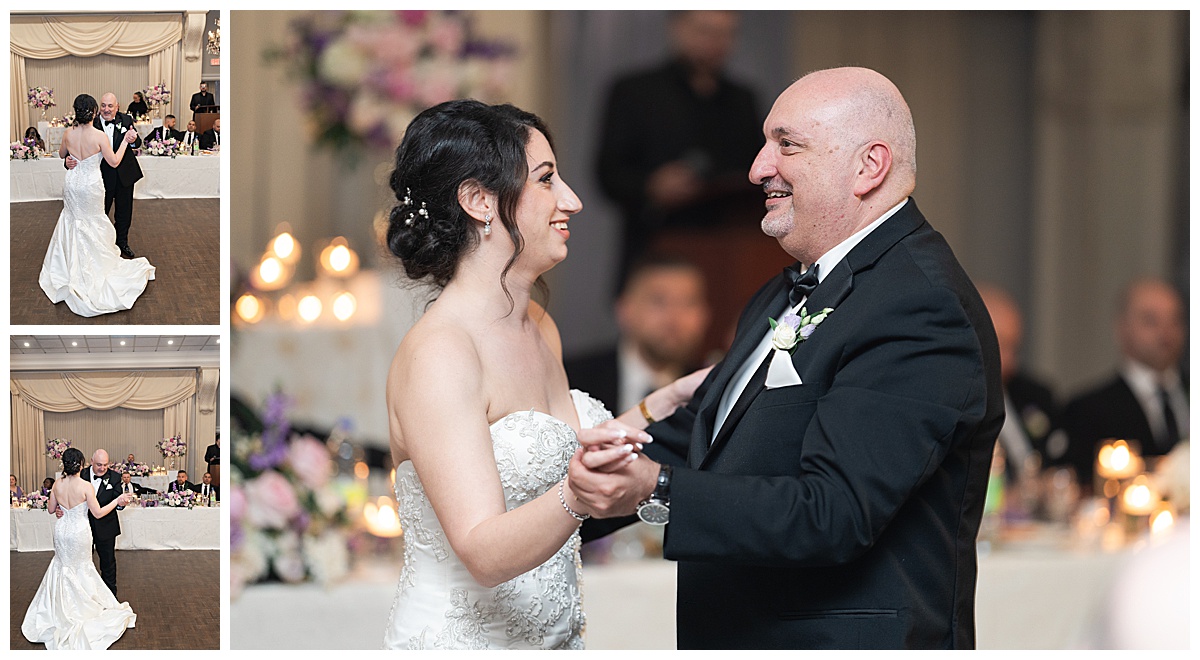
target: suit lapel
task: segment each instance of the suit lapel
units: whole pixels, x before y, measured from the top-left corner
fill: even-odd
[[[902,208],[868,235],[843,258],[815,289],[803,306],[809,314],[827,307],[834,309],[846,299],[853,289],[854,275],[872,267],[877,260],[900,240],[925,224],[924,218],[916,207],[915,201],[910,198]],[[733,349],[741,351],[737,356],[732,349],[718,377],[719,381],[709,390],[701,409],[689,456],[689,466],[701,469],[705,468],[732,434],[739,420],[728,420],[710,446],[707,441],[721,396],[733,375],[762,338],[765,328],[757,329],[751,328],[741,332]],[[819,329],[812,338],[800,344],[791,357],[798,374],[803,374],[807,356],[811,351],[810,342],[819,341]],[[781,283],[778,290],[771,298],[771,303],[756,312],[765,320],[769,311],[782,307],[787,289]],[[750,395],[755,397],[761,392],[761,388]]]

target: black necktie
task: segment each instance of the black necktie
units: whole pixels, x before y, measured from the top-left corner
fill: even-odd
[[[1172,448],[1179,442],[1180,438],[1178,423],[1172,408],[1167,390],[1161,386],[1159,389],[1159,396],[1165,423],[1165,435],[1162,442],[1159,443],[1158,450],[1164,453]]]
[[[793,308],[810,295],[819,283],[818,274],[818,265],[814,263],[803,273],[799,273],[799,265],[798,263],[783,269],[792,284],[788,294],[790,303]]]

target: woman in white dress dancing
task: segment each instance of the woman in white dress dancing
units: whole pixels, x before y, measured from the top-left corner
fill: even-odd
[[[532,295],[542,275],[567,256],[568,221],[583,205],[559,175],[549,134],[541,119],[508,105],[492,106],[473,101],[451,101],[425,111],[411,123],[397,152],[390,184],[399,202],[390,215],[387,243],[410,277],[441,287],[440,294],[404,338],[393,360],[387,386],[390,437],[405,544],[405,561],[383,644],[389,648],[583,648],[583,618],[579,579],[579,525],[589,512],[573,495],[565,479],[569,462],[578,451],[589,468],[615,469],[636,458],[642,442],[650,442],[643,414],[635,409],[614,420],[597,400],[568,388],[556,325]],[[705,373],[700,371],[649,395],[644,403],[654,417],[662,418],[687,401]]]
[[[145,258],[123,259],[116,244],[116,230],[104,211],[104,186],[100,169],[101,157],[112,167],[119,165],[135,134],[128,130],[115,151],[107,134],[91,125],[99,106],[93,97],[82,93],[74,101],[75,123],[64,133],[59,153],[60,157],[73,156],[79,164],[66,172],[63,189],[64,205],[47,250],[39,278],[40,287],[53,303],[65,302],[75,314],[88,317],[129,309],[145,289],[148,281],[154,279],[155,269]]]
[[[104,507],[99,505],[92,485],[79,477],[84,457],[80,450],[71,447],[63,455],[63,475],[50,490],[47,511],[53,516],[60,505],[66,513],[54,522],[53,541],[55,553],[23,620],[22,633],[29,642],[45,644],[47,649],[106,649],[122,635],[126,628],[135,627],[136,615],[127,603],[118,602],[97,571],[92,561],[92,535],[88,517],[89,510],[97,519],[112,514],[115,508],[127,504],[129,497],[123,494]]]

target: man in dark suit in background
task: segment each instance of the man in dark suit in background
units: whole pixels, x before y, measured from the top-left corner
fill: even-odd
[[[150,132],[146,139],[147,142],[156,141],[162,142],[172,138],[178,140],[183,134],[182,132],[175,130],[176,122],[176,117],[168,113],[165,118],[162,126],[157,127]]]
[[[216,497],[217,501],[220,501],[219,487],[213,483],[211,475],[205,472],[202,476],[202,483],[192,485],[192,489],[203,502],[208,502],[210,494]]]
[[[189,481],[187,472],[184,470],[179,470],[177,474],[177,479],[175,482],[171,482],[168,487],[168,492],[181,492],[190,490],[194,490],[195,484]]]
[[[208,446],[206,450],[204,459],[208,467],[206,472],[212,476],[213,483],[219,485],[221,481],[220,478],[220,465],[221,461],[219,439],[219,432],[217,434],[213,444]]]
[[[1186,338],[1183,303],[1171,284],[1157,278],[1140,278],[1127,285],[1120,295],[1115,330],[1122,358],[1118,371],[1110,380],[1076,397],[1064,408],[1064,424],[1070,440],[1069,460],[1077,472],[1081,486],[1086,490],[1093,486],[1095,458],[1098,444],[1109,437],[1137,441],[1144,456],[1154,457],[1166,454],[1183,438],[1188,437],[1190,425],[1187,380],[1181,376],[1179,366]]]
[[[189,107],[194,113],[198,111],[205,112],[205,108],[216,105],[214,96],[208,92],[207,84],[202,82],[199,87],[199,91],[191,96]]]
[[[613,473],[592,473],[574,456],[568,478],[574,495],[605,517],[637,512],[643,520],[666,523],[664,557],[678,561],[678,648],[973,648],[977,540],[993,447],[1004,417],[998,345],[984,304],[942,236],[929,226],[909,196],[916,183],[916,141],[909,107],[891,81],[869,69],[843,68],[814,72],[794,83],[777,100],[762,129],[767,140],[749,174],[767,195],[762,229],[799,263],[766,284],[745,307],[731,351],[698,388],[690,404],[646,429],[656,440],[645,447],[646,456]]]
[[[142,486],[132,481],[130,473],[123,473],[121,476],[120,493],[126,493],[131,495],[154,494],[158,492]]]
[[[638,260],[624,279],[624,285],[614,306],[619,335],[617,346],[566,361],[564,365],[572,387],[587,392],[604,403],[607,408],[617,414],[634,406],[647,394],[698,368],[699,358],[698,351],[708,326],[709,312],[706,300],[704,275],[695,264],[678,257],[653,254]]]
[[[204,132],[200,137],[200,148],[210,150],[221,145],[220,127],[220,119],[216,119],[212,128]]]

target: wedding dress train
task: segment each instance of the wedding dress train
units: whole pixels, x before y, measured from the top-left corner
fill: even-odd
[[[584,621],[580,592],[580,538],[577,530],[546,563],[491,589],[478,584],[452,550],[410,460],[396,469],[395,487],[404,534],[404,563],[384,640],[385,648],[440,648],[463,649],[512,648],[582,649]],[[555,488],[564,475],[579,441],[570,425],[545,413],[531,410],[509,414],[490,426],[493,450],[509,511]],[[571,393],[582,428],[591,428],[613,417],[600,402],[574,389]]]
[[[53,534],[54,556],[25,615],[21,628],[25,638],[31,642],[45,644],[46,649],[106,649],[122,635],[125,629],[135,627],[136,615],[127,603],[120,603],[104,583],[92,562],[92,537],[86,501],[67,510],[62,518],[55,522]]]
[[[64,183],[64,205],[47,250],[39,278],[39,285],[53,303],[65,302],[76,315],[88,317],[130,309],[155,275],[155,269],[146,258],[123,259],[117,246],[115,228],[103,211],[105,194],[100,168],[103,156],[97,152],[66,172]]]

